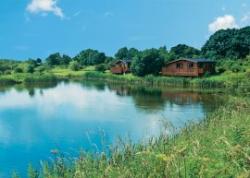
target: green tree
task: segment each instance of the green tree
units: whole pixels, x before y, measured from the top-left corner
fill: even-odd
[[[105,72],[105,71],[107,68],[105,64],[100,64],[96,66],[95,69],[97,71],[101,72]]]
[[[78,61],[71,61],[69,65],[69,67],[72,71],[76,71],[80,70],[80,65]]]
[[[36,62],[39,66],[40,65],[42,64],[42,59],[38,58],[37,57]]]
[[[228,58],[235,59],[244,58],[248,55],[250,54],[250,27],[244,27],[246,28],[238,29],[230,29],[217,31],[216,33],[212,35],[202,48],[202,54],[207,57],[217,59]]]
[[[123,60],[128,59],[128,48],[126,47],[122,47],[124,48],[119,49],[115,55],[116,58],[119,59]]]
[[[74,60],[78,61],[81,65],[94,65],[104,63],[106,59],[106,55],[103,53],[96,50],[88,49],[86,50],[84,50],[80,52],[77,56],[75,56]]]
[[[23,73],[23,69],[20,67],[16,67],[14,70],[15,73]]]
[[[139,56],[134,57],[132,62],[131,69],[133,74],[140,76],[144,76],[149,74],[153,74],[157,75],[160,71],[162,66],[163,66],[164,60],[162,56],[160,55],[159,50],[155,49],[147,49],[149,50],[142,51]]]
[[[61,65],[70,65],[68,64],[72,61],[71,57],[65,54],[63,54],[63,55],[60,62]]]
[[[119,49],[115,55],[116,59],[127,60],[131,60],[131,59],[139,54],[139,51],[137,49],[133,48],[128,49],[127,47],[122,47],[124,48]]]
[[[186,45],[184,44],[180,44],[171,48],[170,52],[176,59],[181,58],[194,58],[200,55],[200,50],[197,49]]]
[[[29,73],[34,73],[35,69],[35,66],[33,64],[29,64],[26,69],[26,72]]]
[[[60,54],[61,53],[56,53],[49,55],[46,60],[46,61],[50,67],[51,66],[60,65],[61,64],[61,60],[62,58]]]

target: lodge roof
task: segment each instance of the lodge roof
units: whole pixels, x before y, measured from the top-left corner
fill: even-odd
[[[215,61],[209,59],[201,58],[194,59],[186,58],[183,58],[179,59],[172,61],[166,64],[176,63],[174,62],[183,61],[188,61],[196,63],[215,63]]]
[[[133,61],[131,60],[117,60],[112,63],[115,64],[122,62],[120,63],[131,63]]]
[[[116,60],[112,62],[111,66],[114,66],[119,63],[128,64],[132,62],[132,60]]]

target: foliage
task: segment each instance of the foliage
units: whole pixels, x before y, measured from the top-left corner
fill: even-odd
[[[17,67],[20,62],[11,60],[0,60],[0,75],[6,73],[7,71],[11,71],[12,70],[16,67]]]
[[[122,47],[124,48],[119,49],[115,55],[116,59],[123,60],[130,60],[138,55],[139,55],[139,51],[137,49],[133,48],[128,49],[127,47]]]
[[[61,56],[61,54],[59,53],[55,53],[50,55],[46,58],[46,61],[49,66],[64,65],[68,65],[70,63],[71,59],[69,56],[65,55],[65,54]]]
[[[78,61],[81,65],[95,65],[99,64],[104,63],[106,59],[106,55],[103,53],[96,50],[89,49],[81,51],[78,55],[74,57],[74,60]]]
[[[23,69],[19,67],[16,67],[14,70],[15,73],[23,73]]]
[[[26,72],[29,73],[33,73],[35,70],[35,66],[33,64],[29,64],[26,69]]]
[[[69,65],[69,67],[72,71],[76,71],[80,70],[81,67],[78,61],[71,61]]]
[[[149,139],[148,142],[134,144],[126,141],[119,141],[117,146],[111,147],[108,155],[104,152],[93,154],[81,153],[78,159],[68,159],[58,156],[51,164],[47,163],[42,163],[42,167],[39,172],[42,177],[57,177],[64,178],[73,177],[77,178],[86,177],[107,177],[111,178],[122,177],[177,177],[250,177],[249,151],[250,129],[250,114],[248,108],[250,104],[248,100],[236,98],[238,99],[231,99],[226,106],[223,106],[213,113],[208,116],[204,121],[198,124],[191,124],[182,130],[177,134],[167,135],[163,133],[160,137]],[[168,126],[166,129],[176,133],[176,129]]]
[[[202,52],[204,56],[215,59],[227,58],[236,59],[240,59],[244,58],[248,55],[250,54],[250,27],[244,27],[246,28],[238,29],[230,29],[217,31],[216,33],[212,35],[202,48]]]
[[[56,76],[52,74],[44,74],[42,75],[29,75],[24,78],[24,83],[28,83],[43,82],[49,82],[47,83],[52,82],[56,82],[58,80]]]
[[[176,46],[171,48],[170,53],[176,58],[174,59],[185,58],[195,58],[199,56],[200,54],[200,50],[194,48],[186,45],[184,44],[180,44]]]
[[[96,65],[95,70],[101,72],[103,72],[107,70],[107,66],[104,64],[98,64],[100,65]]]
[[[131,67],[132,73],[139,76],[144,76],[149,74],[153,74],[157,75],[161,69],[162,65],[163,67],[164,60],[162,56],[160,54],[158,50],[154,49],[148,49],[150,50],[146,50],[140,53],[140,55],[136,56],[133,60]]]

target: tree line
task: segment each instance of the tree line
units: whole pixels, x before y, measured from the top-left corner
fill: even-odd
[[[65,54],[56,53],[50,54],[43,62],[40,58],[36,59],[30,59],[26,62],[27,64],[26,69],[20,68],[18,62],[8,61],[1,61],[0,66],[0,73],[3,73],[14,68],[15,72],[27,72],[32,73],[35,69],[41,72],[49,68],[60,66],[68,67],[72,70],[76,71],[87,66],[95,66],[96,70],[101,71],[106,71],[115,60],[132,60],[131,70],[135,75],[142,76],[150,74],[154,74],[157,75],[164,64],[170,61],[181,58],[207,58],[218,61],[223,67],[224,61],[241,61],[247,58],[250,53],[250,27],[246,27],[241,29],[230,29],[217,31],[209,38],[201,49],[197,49],[193,47],[183,44],[179,44],[173,47],[169,50],[164,46],[157,49],[156,48],[141,50],[134,48],[130,48],[124,47],[118,50],[113,57],[108,56],[104,53],[97,50],[89,49],[84,50],[75,56],[71,57]],[[234,71],[239,71],[236,66]],[[222,68],[220,72],[224,72]]]

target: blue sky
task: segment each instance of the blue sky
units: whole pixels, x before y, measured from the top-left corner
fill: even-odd
[[[184,43],[195,47],[200,48],[212,33],[223,28],[239,28],[250,24],[250,4],[249,0],[125,0],[123,1],[115,0],[17,0],[0,0],[0,58],[10,58],[20,59],[35,58],[39,57],[44,58],[54,52],[61,52],[74,56],[80,51],[87,48],[93,48],[104,52],[109,55],[113,55],[118,49],[125,46],[134,47],[141,49],[156,47],[166,45],[168,49],[180,43]]]

